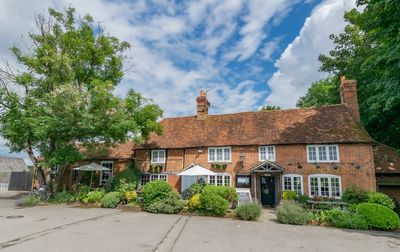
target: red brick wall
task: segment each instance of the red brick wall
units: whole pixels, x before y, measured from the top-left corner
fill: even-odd
[[[304,193],[308,195],[308,175],[313,174],[332,174],[341,176],[342,190],[352,185],[368,190],[375,191],[375,177],[374,172],[372,146],[368,144],[339,144],[339,150],[340,162],[336,171],[332,168],[330,163],[321,163],[319,170],[313,163],[307,163],[307,156],[306,145],[299,145],[279,145],[275,146],[276,160],[277,164],[285,169],[284,174],[299,174],[303,175],[303,183]],[[250,169],[259,163],[258,146],[240,146],[242,147],[232,146],[232,162],[227,165],[226,169],[222,170],[212,168],[210,163],[208,163],[208,148],[168,149],[167,154],[166,171],[174,173],[179,172],[192,163],[198,163],[207,168],[216,172],[224,172],[232,174],[232,184],[235,184],[236,175],[241,173],[245,174],[250,172]],[[137,166],[143,171],[149,170],[149,150],[137,150],[135,154]],[[244,166],[242,168],[238,159],[242,152],[245,156]],[[357,170],[354,165],[354,162],[360,163],[361,168]],[[296,162],[300,162],[302,169],[297,168]],[[177,182],[173,182],[175,187]]]

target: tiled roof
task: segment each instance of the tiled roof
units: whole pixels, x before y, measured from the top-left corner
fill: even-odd
[[[317,108],[301,109],[273,110],[216,115],[209,115],[204,119],[198,119],[194,116],[162,119],[161,123],[163,126],[163,136],[152,134],[146,144],[134,146],[135,149],[163,148],[180,148],[214,146],[249,145],[280,144],[315,143],[325,143],[366,142],[370,143],[374,141],[357,120],[355,120],[350,109],[344,105],[337,105]]]
[[[382,144],[379,144],[374,147],[374,159],[375,169],[376,173],[399,173],[400,175],[400,153],[396,149],[386,145]]]
[[[99,148],[96,152],[92,152],[88,153],[87,151],[83,150],[83,152],[87,155],[86,159],[131,159],[133,154],[133,148],[134,144],[132,141],[128,141],[128,142],[116,144],[116,145],[110,148],[103,148],[105,149]]]

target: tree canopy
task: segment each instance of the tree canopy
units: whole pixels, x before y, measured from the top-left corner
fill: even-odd
[[[330,77],[326,78],[312,83],[305,96],[300,97],[298,101],[296,106],[302,108],[313,107],[317,107],[327,105],[338,104],[340,103],[339,84],[339,80],[335,75]]]
[[[7,141],[11,151],[27,151],[35,167],[39,172],[39,180],[43,185],[45,181],[42,166],[60,165],[65,166],[84,158],[80,148],[99,145],[108,146],[134,138],[137,142],[146,139],[151,132],[161,133],[162,129],[158,120],[163,114],[159,107],[133,90],[128,91],[124,99],[113,94],[123,75],[124,52],[131,46],[126,42],[122,42],[115,37],[105,34],[102,28],[95,24],[91,16],[87,15],[77,19],[74,8],[68,7],[64,13],[49,8],[49,15],[36,16],[37,32],[28,34],[33,45],[25,48],[12,47],[11,51],[24,70],[19,70],[9,65],[0,68],[0,133]],[[36,152],[42,158],[40,166]]]
[[[281,108],[280,106],[274,105],[265,105],[261,107],[260,110],[260,111],[267,110],[280,110]]]
[[[359,8],[346,12],[344,16],[348,24],[342,34],[329,36],[334,41],[335,48],[326,55],[320,55],[319,60],[322,64],[320,70],[329,73],[337,78],[341,75],[345,75],[349,79],[356,79],[358,83],[358,95],[360,106],[360,112],[362,121],[369,133],[378,141],[400,148],[400,6],[398,0],[358,0],[357,4]],[[318,106],[327,101],[335,102],[332,92],[325,92],[316,95],[316,89],[321,88],[322,84],[315,87],[311,87],[305,97],[300,99],[298,103],[299,106]],[[339,84],[332,83],[332,90]],[[304,99],[310,102],[304,104]]]

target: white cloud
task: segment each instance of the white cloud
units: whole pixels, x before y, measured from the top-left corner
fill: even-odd
[[[281,42],[281,38],[277,37],[279,38],[275,38],[265,44],[263,48],[261,50],[262,58],[266,61],[272,61],[272,56],[279,48],[279,43]]]
[[[305,94],[307,89],[311,83],[325,77],[325,73],[318,72],[320,64],[317,59],[319,54],[327,54],[333,47],[333,43],[329,39],[329,35],[333,33],[337,34],[343,31],[345,24],[343,17],[344,12],[356,6],[353,0],[325,0],[316,7],[312,12],[311,16],[307,18],[299,34],[290,45],[289,44],[275,64],[277,70],[268,81],[268,84],[271,89],[271,93],[267,98],[267,104],[278,105],[284,107],[294,107],[299,97]]]

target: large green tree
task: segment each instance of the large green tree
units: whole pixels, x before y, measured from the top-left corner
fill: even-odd
[[[339,80],[335,75],[330,77],[326,78],[312,83],[305,96],[300,97],[298,101],[296,106],[302,108],[313,107],[317,107],[327,105],[337,104],[340,103],[339,86]]]
[[[39,181],[42,185],[46,184],[43,167],[61,166],[60,178],[67,166],[85,157],[80,150],[98,146],[107,147],[133,138],[138,141],[145,139],[152,132],[161,133],[162,128],[157,120],[163,115],[159,107],[132,90],[127,91],[126,98],[117,97],[113,92],[123,76],[122,66],[126,58],[124,53],[130,45],[104,33],[101,27],[95,24],[91,16],[87,15],[82,18],[77,18],[73,8],[69,6],[64,13],[49,8],[49,15],[40,15],[36,17],[38,32],[28,34],[32,45],[22,49],[15,46],[10,49],[20,65],[19,71],[8,65],[2,67],[0,71],[0,134],[6,139],[11,150],[18,152],[26,150],[37,172]]]
[[[378,141],[400,148],[400,5],[398,0],[358,0],[357,4],[359,8],[346,12],[344,16],[348,24],[343,33],[336,35],[331,35],[335,48],[329,52],[329,55],[320,55],[319,59],[322,65],[320,70],[336,76],[344,75],[349,79],[356,79],[358,83],[358,93],[361,117],[363,123],[372,136]]]

